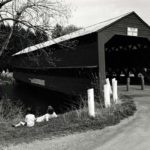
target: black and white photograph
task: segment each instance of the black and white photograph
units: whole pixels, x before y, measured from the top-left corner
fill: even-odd
[[[150,150],[150,0],[44,0],[0,0],[0,150]]]

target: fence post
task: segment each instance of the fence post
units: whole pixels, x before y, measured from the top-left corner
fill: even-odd
[[[141,90],[144,90],[144,77],[145,76],[141,75]]]
[[[95,117],[95,110],[94,97],[94,89],[89,89],[87,90],[88,96],[88,108],[89,116],[91,117]]]
[[[104,102],[106,109],[108,106],[109,108],[111,104],[110,101],[110,88],[108,84],[105,84],[104,87]]]
[[[112,91],[110,83],[109,78],[106,79],[106,85],[107,83],[109,87],[110,95],[112,94]]]
[[[117,83],[116,79],[112,79],[112,83],[113,91],[113,100],[116,104],[117,102],[118,98],[118,94],[117,91],[118,93],[117,88]]]
[[[127,81],[127,91],[129,91],[130,85],[130,78],[128,76]]]

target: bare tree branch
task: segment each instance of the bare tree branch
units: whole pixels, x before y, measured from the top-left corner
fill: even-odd
[[[5,1],[1,1],[0,4],[0,9],[8,3],[12,1],[13,0],[7,0]]]

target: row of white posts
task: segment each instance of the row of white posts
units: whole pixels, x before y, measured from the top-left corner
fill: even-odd
[[[117,85],[117,81],[114,77],[112,80],[112,89],[111,87],[109,79],[107,77],[106,81],[106,84],[104,86],[104,103],[106,108],[110,107],[111,105],[111,94],[113,98],[113,103],[118,103],[118,96]],[[88,92],[88,108],[89,116],[94,117],[95,117],[95,111],[94,96],[94,89],[88,89],[87,94]]]

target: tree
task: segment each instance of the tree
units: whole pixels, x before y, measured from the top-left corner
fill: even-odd
[[[64,28],[63,33],[64,35],[77,31],[81,29],[81,27],[77,27],[74,25],[68,25],[68,26]]]
[[[36,30],[36,32],[34,33],[28,29],[27,30],[23,28],[20,26],[15,26],[14,30],[8,45],[7,48],[1,56],[0,63],[1,67],[3,67],[5,68],[11,59],[11,56],[15,53],[27,47],[43,42],[48,40],[48,37],[46,33],[41,31]],[[5,35],[6,37],[9,33],[11,29],[11,26],[7,25],[0,25],[0,50],[2,46],[2,45],[5,40]]]
[[[52,32],[52,37],[51,35],[52,39],[54,39],[64,35],[74,32],[82,28],[77,27],[74,25],[69,25],[66,27],[64,27],[58,24],[57,23],[53,31]]]
[[[61,16],[61,17],[66,18],[67,14],[67,9],[62,0],[0,0],[0,24],[7,25],[5,24],[9,24],[10,26],[10,30],[4,35],[0,38],[4,38],[4,40],[1,46],[0,56],[7,50],[10,40],[13,35],[14,30],[18,27],[26,28],[34,33],[39,32],[47,32],[47,33],[52,29],[52,25],[57,19],[57,18]]]
[[[20,26],[15,26],[13,33],[8,45],[7,50],[2,54],[6,54],[6,52],[12,55],[13,54],[29,46],[31,46],[48,40],[48,38],[47,34],[43,31],[36,30],[34,33],[30,30],[28,28],[27,30],[23,28]],[[0,50],[2,46],[2,45],[6,38],[9,33],[10,33],[11,27],[10,25],[0,25]]]
[[[52,37],[51,35],[52,39],[54,39],[63,35],[63,27],[61,25],[57,24],[56,23],[56,27],[55,25],[53,32],[52,30]]]

